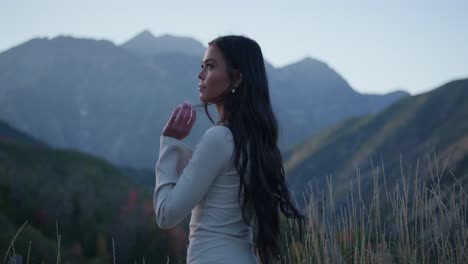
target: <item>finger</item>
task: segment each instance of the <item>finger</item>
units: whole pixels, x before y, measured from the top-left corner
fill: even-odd
[[[169,120],[167,125],[170,126],[172,126],[175,122],[179,112],[180,112],[181,108],[179,104],[173,112]]]
[[[175,120],[174,126],[179,127],[177,128],[181,127],[182,124],[183,126],[183,121],[184,113],[186,110],[186,104],[184,104],[186,103],[182,104],[181,108]]]
[[[186,104],[186,108],[184,112],[183,119],[183,125],[188,125],[188,122],[190,118],[192,109],[190,105],[191,104]]]
[[[192,128],[196,120],[196,112],[193,108],[191,111],[191,115],[190,119],[188,123],[189,128]]]

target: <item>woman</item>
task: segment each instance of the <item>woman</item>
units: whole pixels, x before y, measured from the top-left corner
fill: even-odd
[[[279,250],[280,224],[279,209],[289,218],[299,220],[299,231],[302,236],[304,217],[293,204],[287,186],[280,152],[277,146],[278,134],[277,122],[271,107],[267,77],[262,53],[258,44],[249,38],[241,36],[221,36],[210,42],[203,59],[199,76],[199,95],[209,119],[214,123],[207,110],[207,104],[215,104],[220,117],[217,123],[206,131],[194,150],[182,141],[190,132],[196,119],[196,111],[186,102],[176,108],[166,125],[160,138],[160,150],[159,159],[156,165],[156,185],[153,200],[157,223],[160,228],[173,228],[191,213],[189,243],[187,263],[257,263],[258,259],[263,263],[271,263],[279,260]],[[256,238],[253,242],[254,232],[254,226]]]

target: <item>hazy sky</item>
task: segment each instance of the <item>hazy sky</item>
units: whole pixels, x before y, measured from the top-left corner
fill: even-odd
[[[180,36],[190,36],[206,44],[210,40],[222,34],[243,34],[256,40],[262,48],[265,58],[275,66],[280,67],[309,56],[326,62],[347,80],[355,90],[367,93],[383,93],[398,89],[403,89],[415,94],[432,89],[452,79],[468,77],[468,0],[424,1],[383,0],[365,1],[320,1],[270,0],[204,1],[154,0],[150,1],[92,0],[29,0],[0,0],[0,52],[35,37],[55,37],[59,34],[100,39],[109,39],[118,45],[145,29],[152,31],[156,36],[167,33]]]

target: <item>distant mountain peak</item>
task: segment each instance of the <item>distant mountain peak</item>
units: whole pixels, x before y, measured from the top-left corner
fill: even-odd
[[[324,62],[314,58],[308,56],[296,62],[291,64],[291,65],[295,65],[303,67],[318,67],[316,66],[330,68],[327,63]]]
[[[317,59],[307,56],[305,57],[301,60],[298,62],[303,63],[325,63]]]
[[[131,41],[155,41],[156,39],[156,38],[152,32],[146,29],[147,30],[144,30],[132,38],[128,41],[127,42],[127,43]]]
[[[76,49],[80,50],[87,49],[92,49],[96,48],[101,49],[112,49],[117,46],[111,41],[106,39],[95,39],[87,37],[78,37],[71,35],[61,34],[51,38],[37,38],[30,41],[35,44],[42,43],[44,48],[48,47],[56,51],[59,46],[59,50],[66,47],[68,49]],[[36,53],[40,51],[36,51]],[[27,44],[28,42],[24,43]]]
[[[294,71],[306,74],[311,71],[317,71],[317,70],[321,72],[326,71],[324,72],[334,71],[326,62],[310,57],[304,57],[304,58],[297,61],[291,63],[280,68],[282,70]]]
[[[133,53],[140,55],[154,55],[164,53],[179,53],[199,57],[203,56],[205,48],[202,43],[195,39],[190,37],[176,36],[168,34],[163,34],[159,36],[154,36],[151,31],[146,29],[119,46]]]
[[[150,30],[146,29],[144,30],[139,34],[154,36],[154,35]]]

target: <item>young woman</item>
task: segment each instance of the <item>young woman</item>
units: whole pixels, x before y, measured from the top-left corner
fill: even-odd
[[[281,155],[277,145],[278,135],[278,125],[271,106],[266,72],[261,48],[255,41],[246,37],[230,35],[219,37],[210,42],[203,59],[199,76],[199,95],[209,119],[214,123],[207,110],[207,104],[215,104],[219,115],[217,123],[206,131],[194,150],[182,141],[190,132],[196,118],[196,111],[186,102],[176,108],[163,130],[160,140],[160,155],[155,168],[156,176],[156,184],[153,202],[158,226],[165,229],[174,227],[191,213],[189,243],[186,263],[272,263],[280,260],[280,221],[279,210],[288,217],[297,219],[301,236],[305,218],[294,205],[287,187]]]

